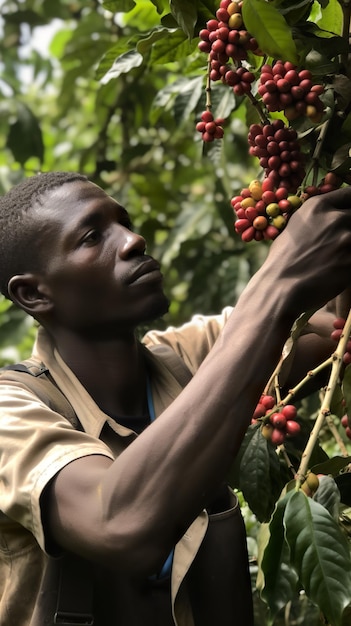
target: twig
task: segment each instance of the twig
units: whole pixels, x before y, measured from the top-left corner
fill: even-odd
[[[332,356],[332,368],[324,399],[312,430],[308,441],[302,456],[300,465],[296,474],[297,482],[296,488],[298,489],[306,474],[312,453],[319,436],[320,431],[326,419],[330,414],[330,406],[333,394],[338,381],[344,355],[351,331],[351,312],[350,310],[345,325],[336,350]]]

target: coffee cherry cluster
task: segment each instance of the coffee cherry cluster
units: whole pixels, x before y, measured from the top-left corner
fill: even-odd
[[[299,70],[293,63],[277,60],[274,65],[264,64],[261,69],[260,78],[260,83],[258,90],[264,104],[269,112],[283,111],[288,120],[291,121],[301,116],[308,116],[313,123],[319,123],[323,115],[324,106],[319,97],[324,91],[324,86],[319,84],[313,85],[311,72],[305,69]]]
[[[276,446],[280,445],[285,441],[286,437],[292,437],[297,435],[300,431],[300,424],[296,421],[297,411],[295,405],[286,405],[279,411],[271,413],[275,405],[275,401],[273,397],[269,395],[262,395],[257,405],[252,418],[251,423],[255,424],[260,420],[267,415],[269,416],[268,420],[263,423],[261,427],[262,435]]]
[[[214,119],[213,114],[208,109],[202,113],[201,117],[201,121],[198,122],[196,126],[196,130],[202,134],[202,140],[205,142],[211,142],[217,139],[221,139],[224,134],[223,126],[224,120],[221,118]]]
[[[225,84],[233,88],[233,91],[236,95],[241,96],[251,91],[251,85],[255,78],[254,74],[246,69],[242,66],[237,67],[226,64],[222,66],[219,61],[215,60],[211,62],[210,80],[215,81],[221,80]]]
[[[275,239],[288,222],[290,216],[295,210],[301,206],[301,199],[297,196],[289,195],[286,188],[282,187],[274,191],[274,186],[272,181],[268,177],[261,182],[257,180],[252,181],[247,188],[242,189],[240,195],[232,197],[231,202],[236,218],[234,225],[235,230],[241,237],[244,242],[248,242],[254,240],[258,241]]]
[[[264,169],[266,177],[271,180],[276,188],[284,187],[294,194],[305,177],[304,160],[304,156],[301,151],[297,133],[293,128],[286,127],[281,119],[276,119],[268,124],[252,124],[249,129],[248,137],[249,149],[249,153],[259,159],[260,166]]]
[[[341,423],[345,430],[345,435],[346,433],[347,438],[351,440],[351,420],[350,420],[348,415],[346,414],[344,415],[343,415],[341,419]]]
[[[334,320],[333,325],[334,329],[331,334],[332,339],[337,342],[340,340],[345,324],[345,319],[339,317]],[[345,352],[343,356],[343,363],[348,366],[351,362],[351,339],[349,339],[347,343]]]
[[[317,185],[310,185],[305,187],[304,191],[302,195],[303,201],[310,197],[326,193],[328,193],[337,189],[342,185],[343,180],[338,176],[332,172],[328,172]]]
[[[209,20],[206,24],[206,28],[199,32],[200,41],[198,47],[202,52],[209,53],[210,57],[210,61],[218,61],[221,65],[225,65],[229,59],[236,61],[241,61],[246,59],[248,49],[258,53],[258,46],[256,41],[245,28],[241,14],[242,2],[238,2],[229,0],[221,0],[219,8],[216,13],[216,19]]]

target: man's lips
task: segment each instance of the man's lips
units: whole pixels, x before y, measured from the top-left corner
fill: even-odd
[[[132,284],[147,281],[145,282],[156,280],[160,281],[162,278],[162,274],[160,270],[160,266],[158,262],[153,259],[148,259],[140,264],[133,270],[128,279],[128,284]]]

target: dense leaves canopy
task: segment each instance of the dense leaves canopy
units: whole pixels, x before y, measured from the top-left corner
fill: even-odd
[[[215,1],[194,3],[141,0],[137,2],[48,2],[7,0],[2,5],[0,120],[2,148],[0,154],[0,188],[3,192],[24,176],[38,171],[78,169],[119,199],[130,211],[135,228],[147,238],[149,250],[162,260],[172,306],[168,322],[185,320],[194,311],[212,312],[235,300],[243,285],[265,255],[265,249],[246,250],[233,231],[233,219],[229,201],[232,194],[255,175],[255,165],[248,155],[246,141],[245,110],[226,89],[217,89],[215,95],[219,114],[226,116],[235,106],[239,107],[223,150],[217,146],[204,154],[201,138],[195,130],[195,122],[204,108],[206,57],[197,50],[197,38],[189,39],[206,19],[215,14]]]
[[[244,64],[255,75],[249,97],[237,92],[221,80],[209,84],[207,55],[200,51],[201,30],[216,17],[220,0],[87,0],[3,0],[1,17],[0,136],[0,192],[34,172],[54,170],[79,170],[114,196],[129,210],[136,229],[146,237],[150,252],[162,260],[168,292],[172,302],[169,316],[158,324],[179,323],[197,311],[210,314],[235,301],[240,291],[268,253],[268,240],[246,244],[234,232],[230,198],[255,179],[265,177],[253,156],[249,156],[247,134],[249,125],[267,123],[268,100],[259,99],[259,76],[261,65],[286,61],[310,71],[314,84],[322,83],[322,114],[292,117],[278,108],[271,115],[296,131],[306,159],[306,175],[299,191],[302,195],[330,172],[343,184],[350,184],[351,104],[351,77],[348,42],[351,7],[349,0],[245,0],[239,6],[245,26],[257,43],[246,54]],[[340,418],[351,397],[349,365],[342,380],[333,385],[333,425],[343,456],[334,456],[310,436],[314,422],[318,423],[318,434],[325,438],[324,413],[307,401],[298,408],[302,435],[282,448],[263,435],[262,422],[254,423],[248,430],[231,475],[232,485],[240,489],[261,525],[259,585],[273,618],[303,591],[334,626],[350,623],[351,589],[351,562],[344,530],[350,527],[350,459],[345,447],[345,435],[340,428]],[[0,360],[13,360],[28,352],[34,333],[29,321],[6,301],[0,299]],[[224,139],[205,144],[195,126],[205,108],[224,121]],[[300,488],[305,477],[299,474],[302,464],[305,473],[313,469],[329,476],[315,492],[306,495]],[[293,330],[285,359],[307,320],[301,319]],[[321,623],[315,613],[310,617],[311,602],[304,623]],[[277,396],[275,410],[285,401]],[[291,470],[298,472],[292,481]]]

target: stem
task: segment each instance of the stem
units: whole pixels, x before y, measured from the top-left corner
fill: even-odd
[[[317,186],[318,182],[319,161],[323,146],[324,141],[328,130],[331,117],[322,124],[316,143],[313,153],[311,161],[311,165],[313,169],[313,176],[312,185]]]
[[[333,364],[335,355],[335,353],[329,357],[315,368],[309,371],[306,375],[294,388],[290,389],[286,397],[282,400],[280,404],[283,405],[288,404],[297,392],[308,382],[315,376],[325,368]]]
[[[306,446],[302,456],[300,465],[296,475],[297,481],[297,489],[304,478],[307,471],[312,453],[319,436],[320,431],[327,417],[330,416],[330,406],[333,394],[338,381],[344,355],[351,331],[351,312],[350,310],[336,350],[332,356],[332,368],[328,384],[323,402]]]
[[[211,94],[211,81],[210,77],[211,63],[210,57],[208,57],[207,73],[206,78],[206,110],[207,110],[211,111],[212,107]]]
[[[287,395],[281,400],[277,401],[274,407],[261,418],[258,420],[265,424],[270,422],[270,416],[282,407],[289,403],[301,388],[307,383],[315,376],[325,368],[332,364],[334,360],[336,352],[320,364],[314,369],[309,371],[306,375],[294,388],[290,389]],[[277,377],[279,372],[278,367],[275,376]]]
[[[284,444],[281,444],[278,448],[279,453],[282,454],[282,455],[288,468],[291,472],[294,479],[296,475],[295,469],[285,449],[285,448]]]
[[[280,387],[279,382],[279,378],[277,373],[274,378],[274,388],[277,401],[277,403],[280,403],[281,401]]]
[[[262,123],[263,124],[268,124],[269,120],[265,114],[261,106],[259,101],[253,96],[251,92],[247,92],[249,93],[245,94],[249,99],[254,107],[255,107]]]
[[[323,145],[324,140],[326,136],[331,119],[332,118],[328,118],[321,126],[321,127],[316,143],[314,151],[312,156],[312,160],[318,162],[319,160]]]

